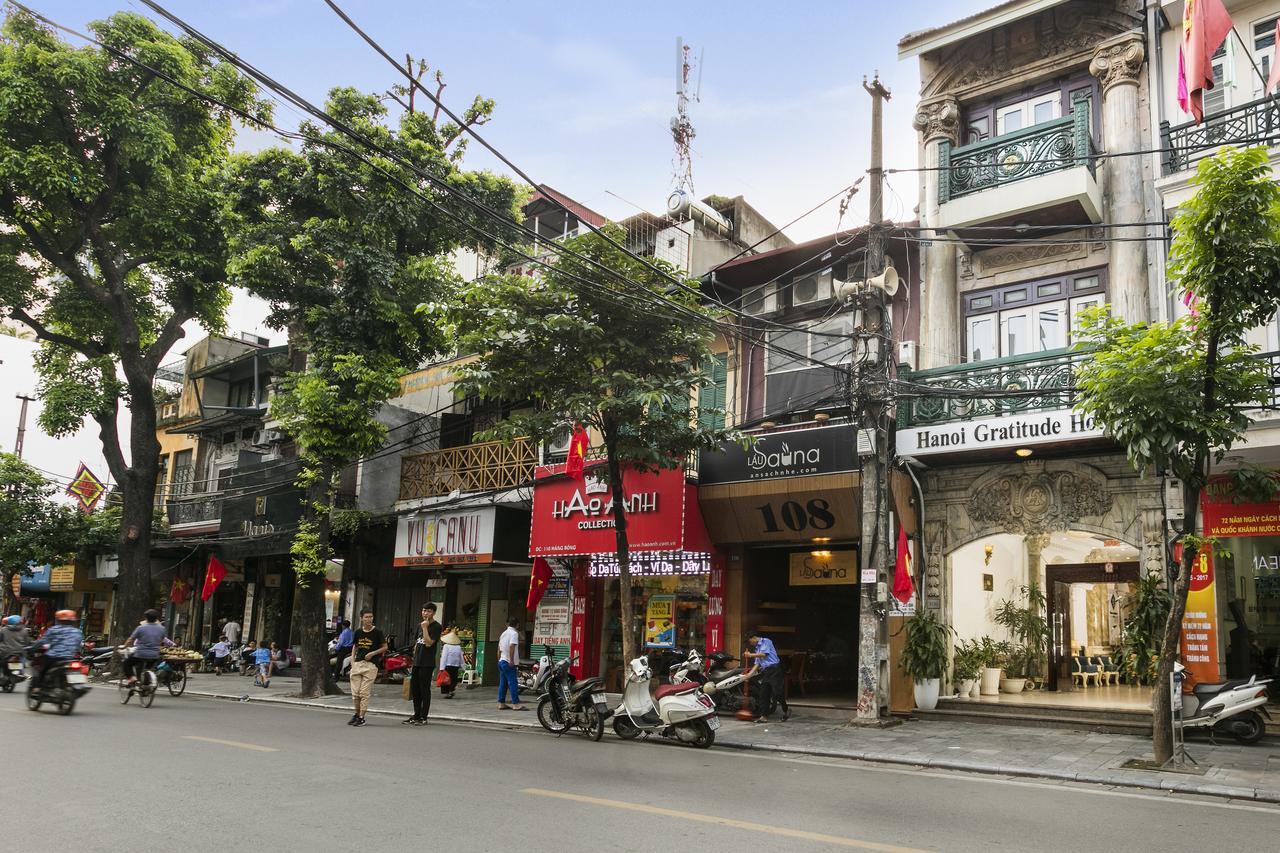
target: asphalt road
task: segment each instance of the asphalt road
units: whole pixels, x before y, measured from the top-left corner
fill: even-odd
[[[659,743],[622,743],[607,731],[604,742],[439,723],[416,729],[382,717],[354,730],[340,713],[159,695],[151,709],[119,705],[114,688],[97,687],[68,718],[26,711],[21,692],[0,696],[0,793],[8,805],[6,837],[26,853],[38,851],[109,851],[348,850],[555,851],[756,850],[1089,850],[1160,851],[1206,849],[1274,850],[1280,837],[1280,808],[1209,799],[871,766],[857,763],[758,755],[714,747],[706,751]],[[45,823],[31,828],[28,815],[38,807]]]

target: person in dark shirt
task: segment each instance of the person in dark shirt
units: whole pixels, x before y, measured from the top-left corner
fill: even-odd
[[[435,667],[438,645],[442,631],[440,623],[435,621],[436,605],[432,602],[426,602],[422,608],[422,619],[419,636],[414,648],[414,656],[410,684],[414,710],[413,716],[402,722],[407,725],[427,725],[431,699],[432,677]]]
[[[374,626],[373,611],[367,608],[361,611],[361,627],[354,632],[354,640],[350,673],[350,683],[355,712],[348,724],[357,727],[365,725],[365,717],[373,684],[378,674],[378,662],[387,650],[387,642],[383,633]]]

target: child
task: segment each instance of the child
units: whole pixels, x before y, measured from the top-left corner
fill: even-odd
[[[264,688],[269,687],[272,667],[270,644],[265,640],[260,640],[258,649],[254,653],[255,664],[258,670],[258,674],[255,678],[255,684]]]
[[[207,659],[214,672],[219,675],[227,669],[227,664],[230,653],[230,647],[225,636],[221,636],[218,642],[213,644],[210,649]]]

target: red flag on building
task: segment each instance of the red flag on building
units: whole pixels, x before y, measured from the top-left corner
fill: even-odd
[[[552,576],[552,572],[549,562],[541,557],[534,557],[529,589],[526,604],[526,612],[534,612],[545,592]]]
[[[207,571],[202,590],[201,601],[208,601],[214,593],[217,587],[227,575],[227,570],[224,564],[215,556],[211,555],[209,559]]]
[[[1183,111],[1191,114],[1198,125],[1203,121],[1203,92],[1214,87],[1213,72],[1213,57],[1233,28],[1230,16],[1220,0],[1187,0],[1183,18],[1183,36],[1179,54],[1177,90],[1179,103]]]
[[[911,567],[911,561],[908,538],[904,527],[900,525],[898,536],[896,561],[892,591],[895,598],[900,602],[905,604],[910,601],[914,590]]]
[[[182,579],[175,579],[172,584],[169,599],[171,603],[178,605],[182,605],[188,600],[191,591],[189,583]]]
[[[1269,76],[1265,89],[1265,94],[1270,96],[1280,82],[1280,20],[1277,20],[1275,36],[1275,44],[1278,48],[1272,60]]]
[[[576,479],[583,479],[585,458],[586,452],[589,445],[589,439],[586,429],[580,424],[575,424],[569,446],[566,464],[566,474],[570,477]]]

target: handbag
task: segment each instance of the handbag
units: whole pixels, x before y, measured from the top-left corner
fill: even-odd
[[[412,695],[411,690],[411,675],[406,675],[402,683],[402,700],[410,700]]]
[[[441,669],[438,674],[436,680],[437,686],[446,687],[451,684],[451,676],[446,670]]]

